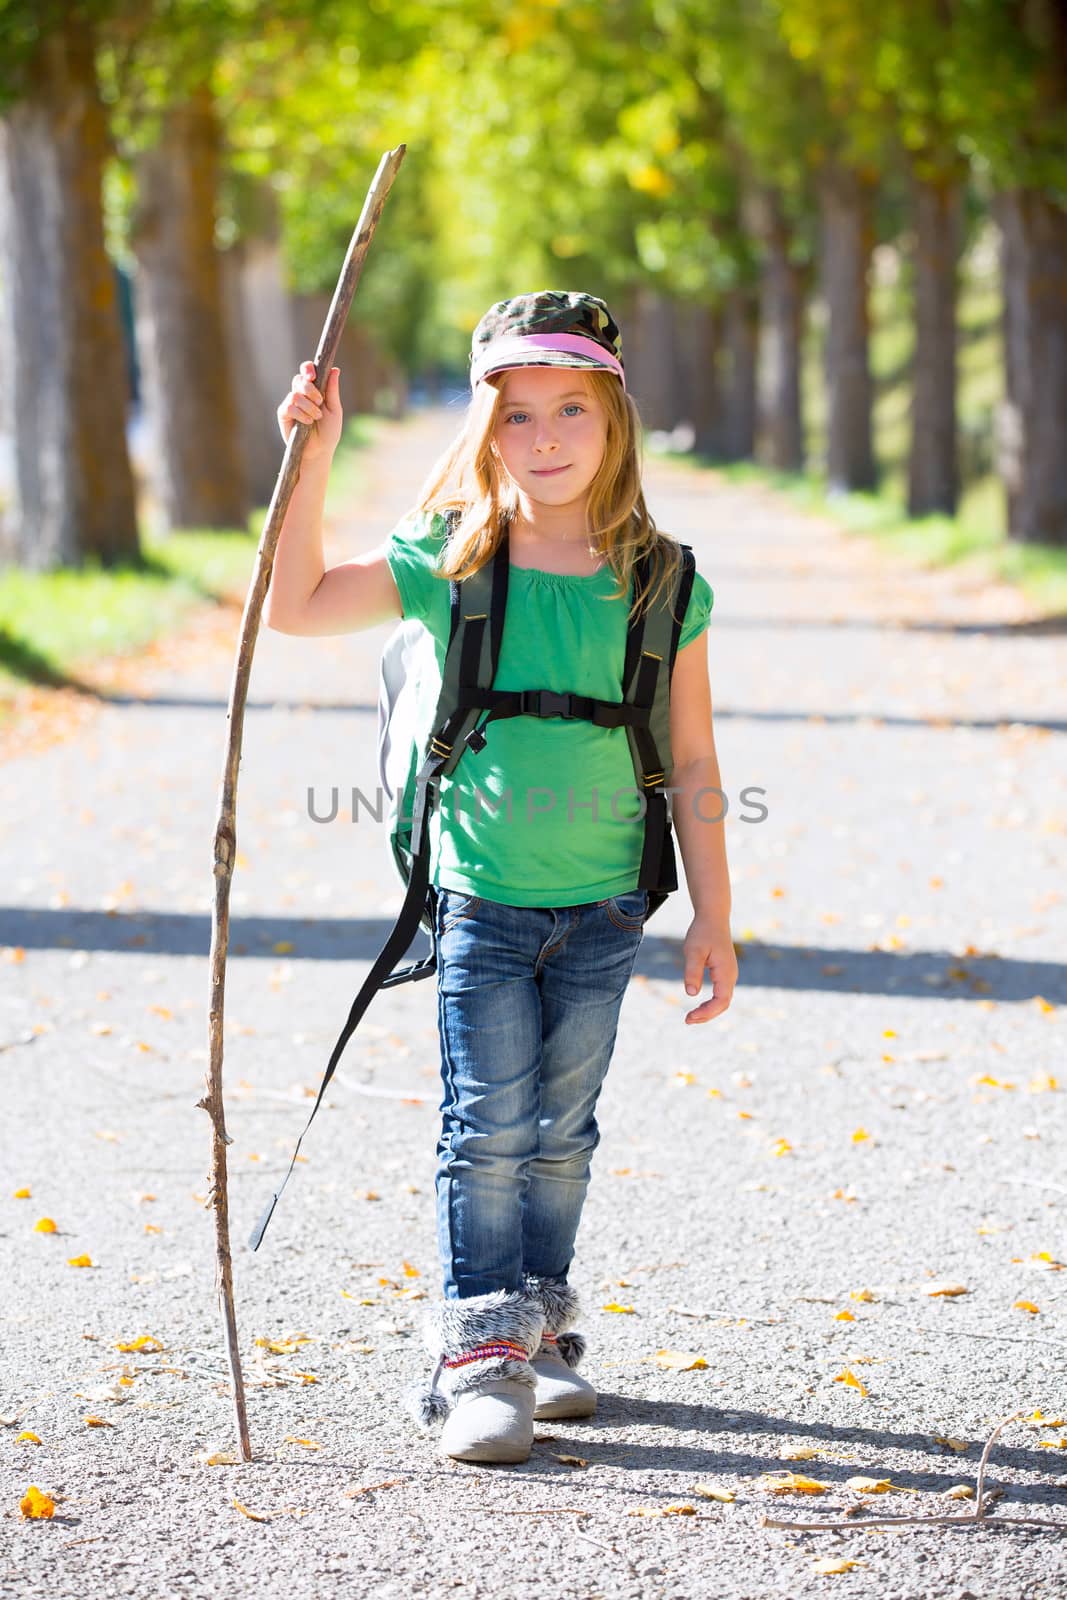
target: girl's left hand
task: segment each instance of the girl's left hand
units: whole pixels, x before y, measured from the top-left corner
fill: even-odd
[[[738,963],[728,923],[701,917],[698,913],[692,921],[684,941],[684,977],[686,992],[691,995],[698,994],[702,986],[705,968],[711,973],[712,996],[684,1015],[686,1024],[705,1023],[724,1012],[730,1004],[738,975]]]

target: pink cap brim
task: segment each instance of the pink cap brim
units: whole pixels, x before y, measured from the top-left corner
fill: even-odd
[[[581,368],[594,365],[614,372],[626,389],[625,374],[621,362],[595,340],[580,335],[535,333],[528,335],[517,335],[495,341],[481,353],[471,367],[471,388],[481,380],[497,372],[529,365],[545,365]],[[572,363],[562,360],[537,362],[537,351],[555,355],[574,355],[586,358]]]

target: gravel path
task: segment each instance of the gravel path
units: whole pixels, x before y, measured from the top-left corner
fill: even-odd
[[[347,820],[350,785],[373,791],[377,654],[388,629],[320,641],[260,636],[244,737],[228,982],[226,1070],[237,1293],[255,1462],[241,1467],[197,1460],[234,1445],[213,1281],[208,1121],[196,1107],[205,1065],[212,838],[237,611],[211,611],[109,678],[101,702],[44,696],[0,775],[3,1120],[0,1207],[0,1595],[196,1600],[209,1594],[501,1597],[793,1597],[824,1584],[861,1597],[1063,1596],[1067,1540],[1036,1528],[771,1531],[760,1518],[840,1518],[860,1504],[854,1476],[891,1480],[862,1515],[966,1514],[974,1506],[941,1495],[975,1479],[981,1445],[999,1419],[1019,1410],[990,1459],[993,1515],[1067,1520],[1063,1130],[1066,1098],[1064,635],[1030,625],[1015,593],[905,566],[753,489],[732,488],[677,464],[651,464],[647,484],[656,520],[691,542],[717,596],[709,640],[742,976],[731,1011],[706,1028],[685,1028],[679,952],[689,904],[680,893],[651,922],[625,1004],[575,1270],[602,1407],[593,1422],[544,1426],[527,1466],[495,1469],[444,1463],[396,1410],[397,1389],[426,1370],[416,1322],[438,1285],[431,1212],[438,1069],[433,984],[381,993],[351,1045],[260,1252],[243,1242],[289,1155],[350,1002],[401,901],[378,826]],[[365,503],[331,524],[333,560],[383,539],[457,421],[440,410],[385,429]],[[53,1521],[23,1521],[17,1503],[31,1482],[57,1499]],[[794,1471],[827,1485],[822,1494],[771,1494],[766,1475]],[[309,819],[308,788],[326,805],[332,784],[342,792],[337,823]],[[745,787],[764,789],[767,820],[753,823]],[[817,1573],[822,1557],[857,1563],[838,1577]],[[687,1371],[660,1368],[660,1350],[688,1355]],[[117,1350],[146,1335],[163,1350]]]

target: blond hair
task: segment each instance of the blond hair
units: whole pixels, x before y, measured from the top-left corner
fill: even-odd
[[[607,422],[604,456],[590,487],[587,505],[587,537],[607,562],[619,585],[609,599],[626,598],[636,561],[650,554],[649,581],[635,595],[631,615],[647,601],[649,608],[661,594],[668,598],[682,557],[677,539],[658,530],[646,506],[641,486],[641,421],[637,406],[613,373],[580,368],[582,376],[604,408]],[[492,559],[501,542],[505,526],[519,507],[517,491],[491,447],[501,405],[502,372],[480,381],[474,389],[462,428],[451,446],[435,461],[420,490],[416,510],[433,514],[458,509],[462,514],[436,570],[438,576],[457,579],[468,577]]]

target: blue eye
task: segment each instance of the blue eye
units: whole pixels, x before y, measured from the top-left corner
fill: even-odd
[[[506,422],[530,422],[530,411],[512,411]],[[576,400],[569,400],[561,410],[565,411],[575,411],[581,414],[585,409],[585,405],[579,405]]]

